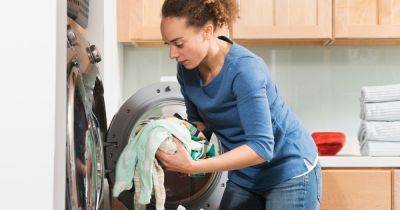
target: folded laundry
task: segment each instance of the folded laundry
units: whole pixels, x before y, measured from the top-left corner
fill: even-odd
[[[387,122],[375,121],[362,121],[358,134],[358,139],[361,143],[362,142],[370,140],[377,141],[399,141],[400,143],[400,121]]]
[[[370,86],[362,87],[361,94],[361,102],[379,102],[396,101],[400,101],[400,84],[392,84],[394,85],[376,86]]]
[[[364,141],[360,146],[360,151],[363,156],[400,156],[400,142],[386,141]]]
[[[361,103],[361,109],[360,116],[362,120],[377,121],[400,121],[400,101],[394,101],[392,102],[370,103]]]
[[[159,191],[165,201],[165,190],[163,184],[163,177],[161,180],[160,176],[164,176],[157,167],[157,161],[155,157],[156,150],[159,148],[165,152],[172,154],[177,150],[176,146],[173,141],[174,137],[181,141],[189,154],[192,158],[196,160],[201,157],[205,157],[205,152],[210,156],[215,155],[214,146],[212,144],[205,146],[206,141],[194,141],[187,127],[187,124],[176,118],[169,118],[165,119],[154,120],[145,125],[131,138],[121,154],[116,165],[116,181],[113,190],[113,196],[116,197],[123,191],[132,188],[132,180],[138,180],[133,177],[138,177],[140,182],[134,184],[139,184],[140,194],[138,195],[138,203],[142,204],[146,204],[150,203],[151,194],[157,183],[157,188],[161,187],[164,191]],[[200,156],[196,155],[195,159],[193,154],[201,154]],[[163,206],[163,202],[162,205],[157,203],[157,206]],[[137,173],[135,173],[135,168],[137,168]],[[156,194],[158,189],[155,189]]]

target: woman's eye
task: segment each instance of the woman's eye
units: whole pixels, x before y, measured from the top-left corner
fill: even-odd
[[[175,45],[179,48],[182,48],[183,47],[183,43],[178,43]]]

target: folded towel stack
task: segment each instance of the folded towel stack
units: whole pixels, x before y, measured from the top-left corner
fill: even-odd
[[[400,84],[394,85],[363,87],[361,93],[361,108],[360,117],[362,121],[360,127],[358,134],[358,138],[360,145],[360,151],[363,156],[400,156]]]

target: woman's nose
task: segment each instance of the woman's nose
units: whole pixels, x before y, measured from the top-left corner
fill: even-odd
[[[171,45],[169,49],[169,55],[170,59],[176,59],[178,56],[177,50],[175,46]]]

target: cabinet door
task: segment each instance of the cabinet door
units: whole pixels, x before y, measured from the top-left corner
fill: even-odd
[[[164,0],[117,0],[117,38],[119,42],[126,43],[143,46],[163,46],[164,42],[163,42],[160,30],[161,14],[161,10]],[[225,27],[215,32],[218,35],[222,35],[229,36],[229,30]]]
[[[322,197],[321,210],[391,210],[392,200],[392,186],[391,188],[392,180],[392,170],[364,170],[360,169],[356,170],[346,169],[341,170],[339,169],[329,169],[327,170],[323,170],[323,193]]]
[[[122,42],[133,43],[145,43],[162,44],[162,39],[160,31],[161,13],[161,8],[164,0],[118,0],[117,5],[118,37],[118,41]]]
[[[335,0],[334,28],[334,38],[358,38],[362,39],[387,38],[400,38],[400,0]]]
[[[318,39],[328,39],[332,37],[332,0],[238,0],[239,10],[239,17],[232,27],[232,37],[237,40],[267,40]]]

